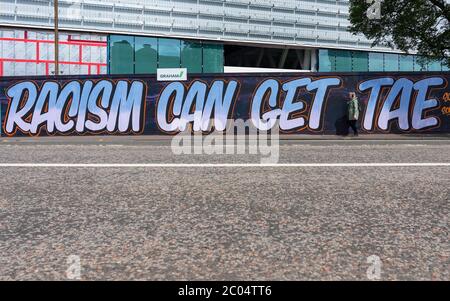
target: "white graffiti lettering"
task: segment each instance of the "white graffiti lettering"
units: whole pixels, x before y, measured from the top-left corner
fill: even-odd
[[[14,134],[18,130],[22,132],[36,135],[44,126],[48,134],[59,133],[69,133],[74,131],[78,133],[84,133],[88,131],[96,133],[103,131],[110,133],[118,132],[120,133],[139,132],[143,130],[144,125],[145,99],[145,84],[140,81],[133,81],[130,86],[128,81],[121,80],[116,83],[108,80],[101,80],[95,83],[91,79],[84,82],[70,81],[62,87],[56,82],[47,81],[40,88],[30,81],[22,82],[14,85],[7,90],[7,96],[11,99],[6,115],[5,130],[8,135]]]
[[[212,83],[209,88],[206,83],[199,81],[194,81],[187,91],[185,86],[180,82],[173,82],[166,86],[161,93],[157,105],[156,111],[158,128],[166,132],[185,131],[188,124],[193,123],[193,131],[207,131],[211,125],[210,120],[214,119],[214,126],[217,131],[223,131],[226,127],[226,123],[230,113],[231,104],[235,97],[238,85],[237,81],[231,80],[226,85],[224,81],[218,80]]]
[[[304,115],[292,119],[292,114],[300,113],[305,110],[305,102],[296,100],[296,96],[300,88],[305,87],[308,92],[316,91],[311,107],[309,115],[308,128],[315,130],[320,129],[323,112],[324,102],[328,89],[334,86],[340,85],[341,81],[339,78],[326,78],[313,81],[309,78],[302,78],[287,82],[282,85],[282,89],[286,95],[283,104],[280,109],[278,102],[279,98],[280,83],[274,79],[265,80],[257,89],[252,101],[251,110],[251,119],[255,127],[261,130],[270,130],[275,124],[279,116],[280,120],[280,129],[284,131],[296,130],[305,126],[307,121]],[[263,109],[267,104],[270,110],[262,113]]]
[[[434,117],[430,117],[422,118],[427,109],[436,108],[439,104],[436,99],[426,99],[430,87],[434,87],[441,86],[445,81],[440,77],[427,78],[414,83],[411,79],[402,78],[395,80],[388,77],[384,77],[365,81],[359,84],[359,90],[363,92],[370,89],[370,94],[363,122],[363,128],[368,131],[374,130],[374,122],[378,128],[385,131],[389,130],[389,126],[393,120],[397,120],[399,129],[406,131],[411,129],[420,130],[432,127],[439,124],[438,118]],[[389,89],[384,101],[380,100],[383,89]],[[376,119],[376,112],[379,102],[382,102],[380,111]],[[414,100],[413,95],[416,95]]]

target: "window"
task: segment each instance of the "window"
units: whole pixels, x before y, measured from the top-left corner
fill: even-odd
[[[390,54],[386,53],[385,55],[384,53],[384,71],[399,71],[399,55],[395,54]]]
[[[369,67],[368,56],[368,52],[354,51],[352,53],[352,71],[363,72],[367,72]]]
[[[158,62],[157,58],[158,54],[158,44],[156,38],[140,37],[136,37],[135,40],[135,74],[152,74],[156,73],[157,66]]]
[[[206,73],[222,73],[223,71],[223,45],[215,44],[203,44],[203,72]]]
[[[378,53],[372,52],[370,53],[369,54],[369,71],[375,72],[378,71],[384,71],[384,57],[382,53]]]
[[[351,52],[349,51],[345,51],[337,50],[335,51],[336,57],[336,71],[346,72],[348,71],[352,71],[352,61]]]
[[[445,66],[445,62],[437,61],[421,61],[420,57],[406,54],[402,55],[389,53],[384,53],[357,51],[352,51],[325,49],[319,49],[319,72],[328,72],[333,71],[344,72],[348,71],[357,72],[385,72],[392,72],[401,71],[405,72],[420,71],[449,71],[449,67]]]
[[[414,56],[414,71],[427,71],[428,68],[427,65],[426,61],[423,60],[422,61],[420,56]]]
[[[180,51],[181,41],[176,39],[169,39],[159,38],[158,41],[158,59],[159,61],[158,68],[180,68]]]
[[[322,72],[332,72],[336,71],[335,64],[336,64],[336,60],[334,54],[331,50],[324,49],[320,49],[319,52],[319,71]]]
[[[428,67],[428,71],[441,71],[441,62],[436,60],[433,60],[429,62]]]
[[[178,68],[182,67],[187,68],[189,73],[222,73],[224,60],[223,45],[189,41],[185,41],[177,39],[163,38],[159,38],[119,35],[109,35],[109,74],[155,74],[158,68]]]
[[[399,71],[414,71],[414,57],[411,55],[400,55],[399,58]]]
[[[186,41],[181,41],[181,65],[183,68],[187,68],[188,72],[193,73],[202,73],[202,44],[198,43]]]
[[[111,35],[109,38],[110,64],[110,74],[134,74],[134,37],[117,35]]]

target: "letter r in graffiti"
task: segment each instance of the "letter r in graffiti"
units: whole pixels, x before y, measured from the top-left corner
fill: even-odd
[[[366,13],[367,18],[370,20],[377,20],[381,19],[381,4],[383,0],[366,0],[366,3],[371,4],[367,10]]]

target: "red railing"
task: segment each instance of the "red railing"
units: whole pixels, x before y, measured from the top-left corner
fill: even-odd
[[[76,61],[59,61],[59,64],[64,65],[73,65],[88,66],[87,70],[89,75],[94,74],[101,74],[101,67],[106,67],[107,63],[97,62],[87,62],[83,61],[83,47],[99,47],[106,48],[108,43],[101,41],[82,40],[72,39],[69,34],[67,41],[59,41],[59,45],[65,45],[78,46],[79,52],[79,59]],[[35,47],[36,51],[35,55],[35,59],[24,59],[0,57],[0,76],[4,76],[4,62],[27,63],[45,64],[45,75],[49,75],[49,65],[56,62],[53,60],[40,59],[40,44],[54,44],[54,40],[46,40],[28,39],[28,35],[26,31],[24,33],[24,38],[10,38],[0,37],[0,42],[7,41],[21,43],[36,43]]]

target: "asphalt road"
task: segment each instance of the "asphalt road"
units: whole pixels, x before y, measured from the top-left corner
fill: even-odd
[[[368,256],[375,255],[381,259],[381,280],[450,280],[449,207],[450,192],[449,185],[450,166],[358,166],[323,166],[307,167],[239,166],[203,167],[174,166],[142,167],[12,166],[0,165],[0,280],[67,279],[68,257],[74,255],[80,257],[81,279],[130,280],[367,280]],[[0,164],[17,163],[102,163],[113,164],[136,163],[142,164],[157,163],[203,164],[208,163],[260,163],[260,157],[253,155],[173,155],[169,140],[122,138],[66,138],[51,139],[5,139],[0,144]],[[283,141],[279,147],[279,163],[450,163],[450,140],[345,140]]]

